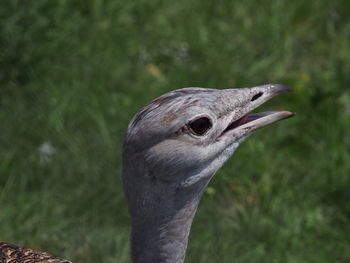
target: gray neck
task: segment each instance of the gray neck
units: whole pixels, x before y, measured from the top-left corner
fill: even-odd
[[[203,191],[198,191],[198,188],[192,190],[168,187],[160,181],[156,181],[151,184],[138,184],[143,185],[143,189],[133,189],[133,191],[140,191],[145,194],[141,195],[135,200],[131,202],[138,205],[129,206],[132,222],[132,233],[131,242],[132,258],[134,263],[154,263],[158,262],[165,263],[180,263],[184,262],[185,256],[191,225]],[[205,189],[202,185],[201,189]],[[162,189],[161,193],[158,189]]]

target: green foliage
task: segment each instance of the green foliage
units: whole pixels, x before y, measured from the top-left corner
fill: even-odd
[[[122,192],[120,158],[123,133],[131,116],[151,99],[169,90],[189,86],[199,86],[211,88],[227,88],[251,86],[267,83],[282,83],[294,87],[295,93],[273,100],[267,107],[297,111],[297,117],[259,132],[242,145],[236,154],[214,178],[197,214],[190,239],[187,262],[348,262],[350,237],[350,140],[348,134],[350,127],[350,34],[349,5],[347,1],[296,1],[276,0],[264,3],[260,1],[217,1],[181,0],[176,2],[154,1],[61,0],[57,1],[3,0],[0,4],[0,119],[2,125],[0,141],[0,227],[1,239],[59,255],[80,262],[129,262],[129,221]]]

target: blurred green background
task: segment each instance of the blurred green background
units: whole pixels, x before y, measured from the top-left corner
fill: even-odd
[[[298,116],[258,132],[243,144],[235,155],[213,179],[203,199],[193,225],[186,262],[296,262],[350,262],[350,40],[350,5],[348,1],[315,0],[231,1],[188,0],[170,1],[146,0],[133,1],[81,0],[2,0],[0,4],[0,234],[1,240],[45,251],[79,262],[129,262],[129,220],[121,186],[121,147],[123,134],[130,118],[150,100],[167,91],[188,86],[196,86],[219,89],[245,87],[268,83],[282,83],[293,87],[296,92],[273,99],[264,109],[283,109],[297,112]]]

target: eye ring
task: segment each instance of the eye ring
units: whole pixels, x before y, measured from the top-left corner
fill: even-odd
[[[207,132],[212,126],[212,121],[207,117],[200,117],[192,121],[190,121],[187,125],[187,126],[191,133],[198,136],[202,136],[207,133]]]

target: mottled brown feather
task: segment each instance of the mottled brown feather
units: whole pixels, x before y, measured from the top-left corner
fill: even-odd
[[[4,242],[0,242],[0,263],[72,263],[72,262],[53,256],[49,253],[36,251],[31,249],[23,248],[16,245],[9,244]]]

